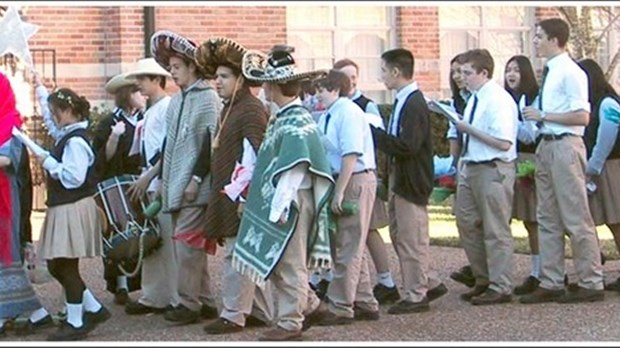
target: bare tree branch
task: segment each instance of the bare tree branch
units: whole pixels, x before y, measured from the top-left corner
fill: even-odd
[[[620,46],[616,51],[605,73],[605,77],[607,81],[609,81],[613,75],[619,62],[620,62]]]

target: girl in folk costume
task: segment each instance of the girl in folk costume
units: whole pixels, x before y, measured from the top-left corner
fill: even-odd
[[[217,311],[211,287],[207,263],[207,251],[214,253],[215,243],[205,243],[202,233],[204,229],[205,207],[211,190],[210,169],[211,136],[214,132],[221,104],[217,94],[205,79],[207,75],[198,68],[195,62],[196,45],[175,33],[167,31],[158,31],[151,38],[151,47],[154,58],[163,67],[169,70],[175,83],[180,87],[181,91],[172,96],[166,115],[167,132],[163,147],[163,158],[160,163],[162,170],[161,175],[162,211],[171,215],[173,236],[178,267],[178,291],[180,302],[173,310],[166,312],[164,319],[181,325],[216,317]]]
[[[247,50],[237,43],[225,38],[213,38],[204,43],[198,48],[196,56],[197,64],[209,75],[216,76],[216,84],[219,96],[225,100],[213,144],[212,171],[212,191],[207,205],[205,235],[209,239],[222,241],[225,251],[222,299],[223,307],[218,319],[203,328],[207,334],[223,334],[240,331],[245,327],[250,314],[261,321],[268,323],[272,320],[274,310],[269,287],[261,289],[234,269],[232,265],[232,252],[240,222],[240,213],[243,208],[244,196],[256,162],[256,154],[263,138],[269,116],[266,109],[259,99],[252,95],[249,82],[243,77],[241,70],[242,57]]]
[[[19,169],[22,165],[22,153],[27,150],[18,140],[10,135],[13,127],[20,128],[22,124],[20,115],[16,108],[16,100],[9,81],[5,75],[0,73],[0,337],[6,335],[5,323],[10,320],[24,313],[32,312],[27,324],[27,329],[32,330],[52,323],[52,318],[42,306],[37,298],[24,269],[20,251],[21,224],[20,220],[23,203],[20,198],[20,184]]]
[[[588,74],[589,100],[591,107],[590,121],[585,130],[584,137],[587,153],[586,177],[588,184],[594,183],[594,187],[589,190],[589,206],[595,225],[606,225],[612,233],[617,249],[620,250],[620,182],[618,178],[620,174],[620,139],[618,135],[620,120],[620,98],[615,90],[607,80],[600,66],[593,59],[584,59],[577,64]],[[620,277],[614,281],[605,285],[606,290],[620,291]]]
[[[63,321],[58,331],[49,336],[48,340],[82,340],[97,324],[109,319],[110,313],[95,298],[91,292],[85,285],[79,273],[79,259],[86,257],[97,257],[102,255],[102,221],[93,197],[95,186],[92,173],[95,160],[95,156],[87,137],[88,118],[90,110],[89,102],[66,87],[48,95],[49,109],[45,102],[41,107],[49,133],[55,140],[54,149],[38,157],[48,175],[46,204],[48,207],[40,238],[39,253],[41,259],[47,260],[48,269],[52,276],[59,281],[65,291],[67,319]],[[37,87],[37,93],[39,94],[44,87]],[[53,116],[53,123],[51,119],[50,111]]]
[[[133,78],[128,78],[126,74],[120,74],[113,77],[104,87],[106,91],[114,96],[116,106],[112,113],[100,120],[94,132],[93,145],[96,158],[95,173],[96,183],[113,177],[128,174],[140,174],[140,155],[129,155],[129,153],[133,140],[136,124],[142,119],[142,112],[146,103],[144,96],[140,93],[137,81]],[[108,259],[104,259],[104,277],[106,281],[108,291],[115,294],[114,302],[124,306],[129,300],[128,292],[140,289],[140,273],[133,277],[128,278],[119,271],[117,264]]]

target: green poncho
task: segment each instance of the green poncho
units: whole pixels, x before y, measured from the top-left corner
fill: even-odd
[[[306,109],[300,106],[292,106],[283,111],[279,116],[270,122],[263,142],[259,150],[257,160],[233,253],[232,264],[237,271],[249,277],[257,285],[262,286],[278,264],[295,229],[298,218],[298,211],[293,203],[286,225],[269,222],[269,214],[279,175],[306,161],[309,166],[308,172],[312,177],[312,189],[315,206],[315,215],[312,229],[308,234],[308,256],[307,263],[309,268],[328,267],[331,261],[328,228],[328,215],[329,203],[334,186],[330,167],[323,148],[317,126]]]

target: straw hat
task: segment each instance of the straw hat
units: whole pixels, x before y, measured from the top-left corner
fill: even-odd
[[[135,78],[129,78],[127,73],[122,73],[124,74],[119,74],[113,77],[108,81],[104,87],[107,92],[111,94],[115,94],[121,87],[138,84]]]
[[[242,62],[242,74],[250,81],[277,83],[282,84],[290,81],[299,80],[313,79],[323,75],[327,74],[327,70],[318,70],[298,73],[296,70],[295,62],[291,54],[290,49],[283,49],[283,47],[274,47],[271,52],[267,55],[259,51],[249,51],[244,54]]]
[[[145,58],[141,59],[137,62],[137,66],[135,70],[128,73],[127,76],[128,78],[132,78],[136,77],[140,75],[153,75],[167,77],[171,77],[171,74],[169,72],[156,62],[154,58]]]

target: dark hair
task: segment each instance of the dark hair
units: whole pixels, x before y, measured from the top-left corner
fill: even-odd
[[[331,69],[328,74],[322,77],[315,79],[313,83],[313,86],[315,89],[324,88],[331,92],[338,89],[340,97],[344,97],[348,96],[351,90],[351,81],[348,76],[339,70]]]
[[[461,114],[465,108],[466,102],[461,95],[460,90],[455,82],[452,77],[452,73],[450,73],[449,80],[452,97],[456,110]],[[450,66],[455,63],[457,63],[461,65],[464,64],[464,54],[460,53],[452,58],[450,62]]]
[[[143,76],[147,77],[147,78],[152,81],[158,78],[159,78],[159,86],[163,89],[165,89],[166,85],[166,77],[161,75],[160,75],[147,74]]]
[[[588,77],[589,100],[592,110],[606,97],[611,95],[612,96],[618,97],[618,94],[607,80],[601,68],[597,62],[591,59],[584,59],[578,62],[578,64],[586,73]]]
[[[121,87],[114,93],[114,98],[116,106],[128,112],[131,108],[131,97],[133,93],[134,93],[140,90],[137,84],[134,84]]]
[[[479,73],[483,70],[487,70],[487,76],[490,80],[493,76],[494,66],[494,61],[490,53],[487,49],[473,49],[464,53],[464,63],[470,63],[475,71]]]
[[[570,29],[566,21],[565,21],[560,18],[551,18],[541,21],[538,25],[547,35],[548,39],[556,38],[558,42],[558,46],[561,48],[565,47],[568,41],[570,33]]]
[[[303,102],[304,98],[305,100],[305,94],[308,94],[313,96],[316,92],[316,91],[312,86],[312,81],[310,80],[304,80],[300,82],[300,87],[299,96]]]
[[[278,83],[277,85],[280,89],[281,92],[283,96],[287,97],[291,97],[298,96],[300,92],[301,88],[301,82],[298,80],[292,80],[294,81],[289,81],[285,83]]]
[[[353,61],[347,58],[345,58],[340,60],[339,60],[334,63],[333,68],[339,70],[345,67],[350,65],[355,67],[356,70],[359,71],[359,66]]]
[[[86,98],[82,96],[78,96],[74,91],[68,88],[61,88],[48,96],[48,102],[51,110],[56,109],[63,111],[70,109],[72,114],[78,116],[80,121],[87,120],[90,115],[90,104]]]
[[[522,94],[526,94],[528,105],[532,103],[534,99],[538,94],[539,88],[532,65],[529,59],[522,55],[515,55],[508,60],[505,67],[504,71],[504,75],[508,66],[511,62],[515,62],[517,64],[520,74],[519,86],[513,91],[509,86],[504,78],[504,87],[512,96],[514,100],[518,103],[519,99]]]
[[[401,48],[396,49],[388,50],[381,55],[381,59],[385,62],[387,66],[399,69],[399,70],[404,78],[409,79],[413,78],[414,67],[415,63],[413,54],[409,50]]]

